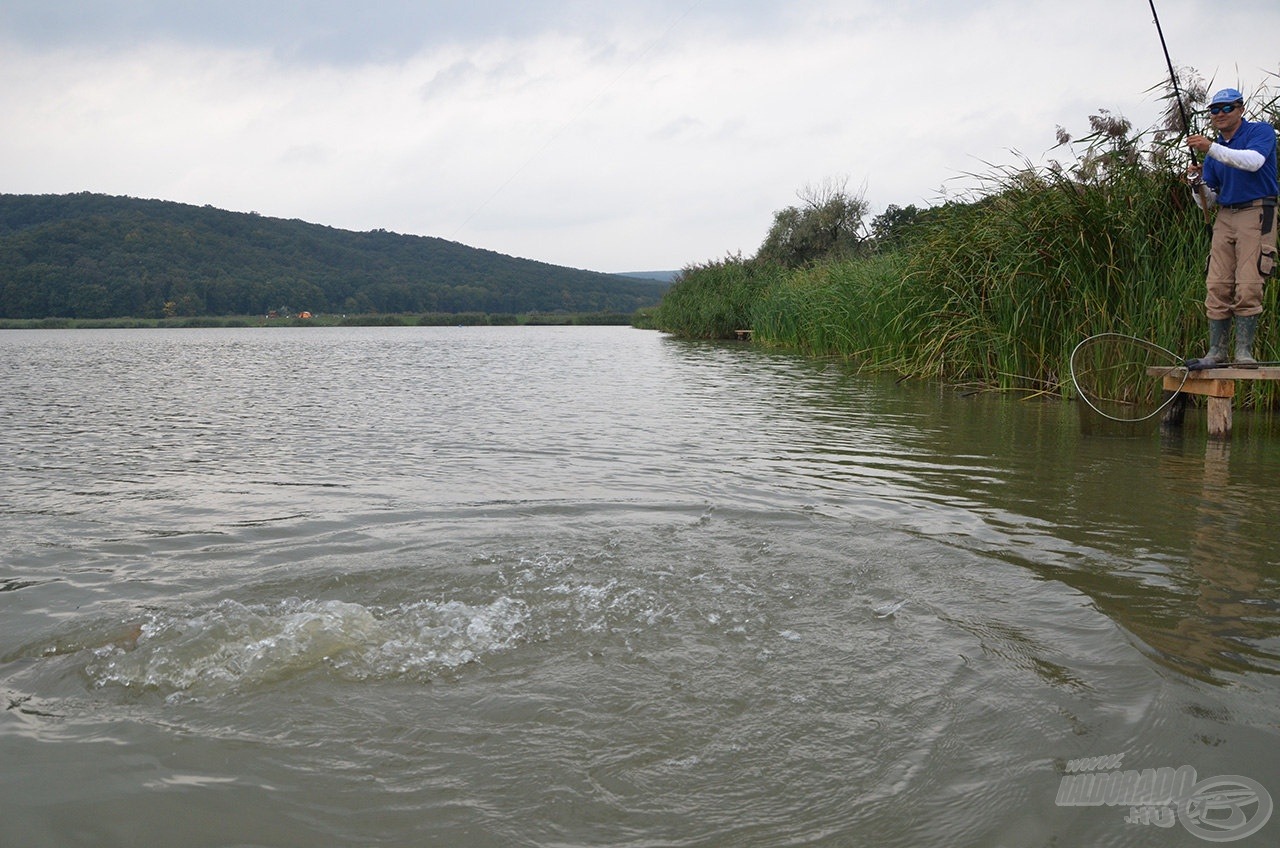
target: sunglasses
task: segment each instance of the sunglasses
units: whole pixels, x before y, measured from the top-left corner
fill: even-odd
[[[1211,114],[1216,115],[1220,113],[1226,114],[1230,114],[1237,108],[1237,104],[1226,104],[1224,105],[1216,105],[1210,106],[1209,111]]]

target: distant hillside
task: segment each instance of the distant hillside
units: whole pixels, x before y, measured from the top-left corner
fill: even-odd
[[[659,281],[665,283],[671,283],[682,272],[674,270],[668,271],[644,271],[626,272],[620,275],[625,277],[642,279]]]
[[[263,314],[271,310],[361,313],[384,312],[628,312],[657,303],[665,286],[662,282],[572,269],[503,255],[436,238],[404,235],[384,231],[352,232],[309,223],[168,202],[82,193],[70,195],[0,195],[0,318],[93,318]]]

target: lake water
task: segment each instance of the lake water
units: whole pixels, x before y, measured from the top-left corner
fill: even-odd
[[[694,344],[629,327],[0,331],[0,846],[1188,846],[1225,833],[1242,845],[1276,845],[1280,823],[1263,818],[1280,794],[1280,436],[1242,415],[1232,444],[1210,443],[1195,426],[1181,437],[1084,435],[1074,406],[859,377],[847,368],[741,344]],[[1072,804],[1068,783],[1094,773],[1193,774],[1195,803],[1115,792],[1099,805]]]

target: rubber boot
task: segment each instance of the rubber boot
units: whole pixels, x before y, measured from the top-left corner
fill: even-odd
[[[1257,332],[1258,316],[1235,316],[1235,355],[1233,365],[1242,368],[1258,368],[1258,363],[1252,354],[1252,349]]]
[[[1210,340],[1210,347],[1208,353],[1202,358],[1188,362],[1187,367],[1191,370],[1201,370],[1218,366],[1226,363],[1229,358],[1227,350],[1227,338],[1231,325],[1231,318],[1209,320]]]

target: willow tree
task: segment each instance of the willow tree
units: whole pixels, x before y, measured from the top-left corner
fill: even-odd
[[[773,223],[755,258],[759,261],[773,263],[786,268],[801,268],[824,260],[852,258],[866,253],[869,242],[863,221],[868,211],[868,206],[862,193],[849,193],[846,179],[829,179],[818,185],[808,185],[796,193],[802,205],[787,207],[775,213]]]

